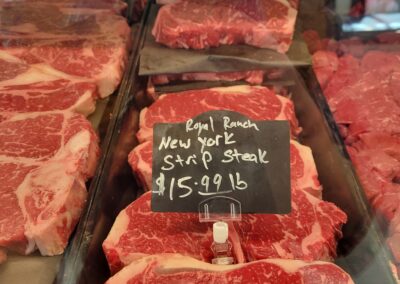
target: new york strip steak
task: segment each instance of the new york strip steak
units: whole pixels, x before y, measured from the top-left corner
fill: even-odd
[[[235,258],[238,263],[247,262],[253,265],[255,261],[271,258],[290,259],[300,259],[309,261],[322,260],[332,260],[336,255],[336,244],[341,235],[341,226],[346,222],[347,216],[333,204],[320,199],[321,188],[311,150],[295,141],[291,141],[291,156],[292,212],[286,215],[264,214],[242,214],[242,221],[230,224],[229,234]],[[210,263],[212,256],[210,246],[212,242],[212,224],[199,223],[197,213],[162,213],[152,212],[150,207],[151,193],[147,192],[120,212],[108,236],[102,246],[113,274],[131,262],[150,270],[152,265],[145,262],[146,256],[166,253],[176,253]],[[219,109],[234,110],[246,115],[255,120],[270,120],[281,119],[290,121],[293,137],[300,131],[294,112],[293,104],[290,100],[276,95],[266,87],[237,86],[233,87],[199,90],[163,95],[148,108],[142,111],[138,136],[141,143],[129,154],[129,162],[146,189],[151,189],[152,151],[152,133],[154,124],[160,122],[183,122],[205,111]],[[130,265],[126,276],[131,276],[133,271]],[[198,277],[208,275],[205,270]]]

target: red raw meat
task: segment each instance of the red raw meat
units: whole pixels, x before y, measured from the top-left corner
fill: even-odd
[[[253,71],[242,71],[236,72],[206,73],[186,73],[180,74],[158,75],[150,76],[152,84],[157,85],[167,84],[173,81],[221,81],[235,81],[244,80],[251,84],[260,85],[263,81],[265,71],[259,70]]]
[[[61,110],[72,110],[87,115],[94,111],[95,105],[98,96],[96,84],[88,83],[60,72],[41,64],[30,65],[20,60],[13,60],[7,57],[5,60],[0,59],[0,86],[0,122],[15,113]]]
[[[106,10],[90,9],[78,9],[62,8],[49,4],[14,5],[0,11],[0,17],[7,19],[2,22],[2,33],[0,37],[0,60],[5,60],[11,62],[20,62],[32,66],[44,66],[48,69],[52,69],[54,74],[60,77],[96,83],[101,97],[109,96],[117,87],[122,77],[122,73],[126,62],[130,31],[125,19]],[[13,86],[19,82],[11,82]],[[44,17],[43,11],[47,12]]]
[[[335,39],[325,38],[321,39],[319,35],[316,31],[312,30],[307,30],[303,32],[303,36],[308,48],[309,52],[313,54],[318,51],[327,51],[336,52],[338,49],[338,43]]]
[[[155,89],[154,85],[159,85],[168,84],[175,81],[236,81],[243,80],[250,84],[255,85],[261,85],[266,77],[269,80],[275,80],[283,78],[286,70],[282,68],[277,68],[275,69],[250,71],[228,72],[212,73],[214,72],[204,73],[187,73],[179,74],[157,75],[150,76],[150,80],[148,82],[147,91],[147,95],[150,99],[154,100],[158,100],[158,94],[155,93]],[[287,89],[283,86],[273,85],[269,87],[276,93],[283,96],[287,96]]]
[[[9,43],[14,43],[9,40],[17,40],[21,44],[30,39],[75,39],[81,39],[97,37],[123,37],[126,35],[127,25],[125,18],[112,12],[107,9],[99,9],[83,7],[79,8],[70,8],[61,6],[52,2],[32,3],[30,1],[22,5],[9,3],[0,5],[0,12],[2,31],[0,39],[8,40],[2,43],[3,48]]]
[[[316,52],[324,49],[321,44],[321,40],[319,35],[317,31],[313,30],[307,30],[303,32],[303,37],[307,45],[308,49],[311,54],[313,54]]]
[[[383,76],[387,76],[391,73],[395,71],[400,72],[400,53],[393,53],[378,51],[369,51],[364,56],[361,61],[361,67],[364,72],[370,72],[372,69],[374,72],[378,72]]]
[[[186,48],[201,49],[223,45],[244,44],[265,48],[270,48],[285,53],[289,48],[292,40],[297,13],[297,0],[292,2],[272,0],[250,0],[246,1],[236,0],[225,1],[217,0],[184,0],[177,3],[162,6],[159,11],[152,32],[156,41],[173,48]]]
[[[91,83],[73,83],[65,79],[55,80],[56,81],[43,82],[21,85],[0,87],[0,122],[6,118],[16,113],[61,110],[70,110],[87,115],[91,114],[95,109],[95,104],[97,97],[96,85]]]
[[[86,199],[85,181],[93,175],[96,165],[99,152],[97,137],[88,121],[81,115],[70,112],[53,112],[18,114],[0,123],[0,193],[1,197],[0,224],[0,247],[26,254],[38,248],[42,255],[53,255],[62,253],[73,230],[78,220]]]
[[[292,139],[290,148],[291,170],[291,183],[293,188],[307,191],[317,197],[321,197],[322,188],[318,180],[318,175],[312,154],[311,149],[293,140]],[[152,184],[152,141],[146,141],[133,149],[129,155],[128,160],[132,168],[135,175],[139,180],[139,181],[146,190],[151,190]]]
[[[311,148],[303,145],[291,139],[290,151],[291,169],[291,182],[292,188],[304,190],[316,197],[321,198],[322,187],[318,179],[318,174],[314,160]]]
[[[254,120],[289,120],[293,134],[300,133],[297,120],[295,116],[293,104],[289,99],[276,95],[266,87],[242,85],[244,86],[239,86],[187,91],[163,95],[149,107],[142,110],[140,114],[140,129],[137,134],[137,136],[140,142],[151,140],[154,123],[183,122],[204,112],[212,110],[229,110],[238,112],[243,114]]]
[[[361,179],[368,198],[371,199],[375,197],[378,194],[382,193],[384,190],[400,172],[400,162],[378,149],[373,149],[371,150],[365,150],[357,152],[353,151],[350,151],[352,161],[355,166],[357,170],[358,175]]]
[[[133,171],[134,175],[137,179],[139,184],[141,184],[145,191],[151,191],[152,185],[152,155],[153,145],[152,141],[146,141],[136,146],[130,153],[129,152],[128,161]]]
[[[400,201],[400,184],[396,183],[396,179],[400,178],[400,137],[394,137],[387,133],[379,133],[377,132],[364,134],[360,136],[358,141],[351,146],[349,152],[358,174],[366,194],[374,209],[385,216],[387,220],[391,220],[398,209],[398,205]]]
[[[313,68],[321,87],[323,88],[327,85],[334,74],[338,68],[339,62],[339,60],[336,54],[337,53],[326,51],[317,51],[317,52],[313,54],[312,59]]]
[[[360,68],[347,66],[340,64],[342,61],[354,60],[350,57],[343,57],[340,59],[339,68],[329,83],[324,92],[337,123],[346,125],[349,127],[346,133],[348,142],[356,140],[358,135],[368,132],[372,132],[378,129],[386,132],[395,134],[400,133],[400,109],[395,102],[395,86],[391,83],[390,72],[395,68],[386,63],[385,67],[372,69],[374,65],[382,59],[381,53],[369,52],[362,59]]]
[[[393,178],[400,173],[400,162],[380,150],[366,150],[354,153],[354,151],[350,152],[352,160],[362,184],[367,197],[374,209],[383,215],[389,220],[392,219],[394,213],[398,210],[398,206],[400,198],[400,185],[393,184]]]
[[[400,72],[396,71],[394,71],[391,75],[390,81],[389,84],[390,89],[395,101],[400,108]]]
[[[324,90],[324,95],[328,98],[333,97],[335,93],[339,91],[340,89],[349,85],[353,82],[357,80],[359,65],[359,60],[350,55],[348,56],[344,56],[339,58],[339,64],[336,72]]]
[[[314,197],[307,193],[296,189],[292,194],[292,213],[285,215],[261,214],[242,214],[242,221],[234,223],[235,230],[231,230],[230,234],[236,257],[245,254],[247,261],[269,258],[282,258],[312,260],[332,260],[336,255],[336,240],[341,237],[341,225],[346,222],[346,215],[332,203],[326,202]],[[146,255],[164,253],[178,253],[191,256],[204,261],[210,261],[212,257],[210,247],[212,240],[212,234],[211,223],[207,224],[198,222],[198,213],[156,213],[150,211],[150,191],[130,205],[119,214],[108,236],[102,245],[112,271],[117,271],[131,262]]]
[[[24,85],[41,82],[41,83],[60,79],[64,79],[69,80],[68,76],[63,77],[59,74],[55,74],[54,70],[45,66],[38,65],[32,66],[20,60],[13,58],[6,58],[4,59],[0,58],[0,87],[16,86],[20,85]]]
[[[232,283],[239,284],[250,283],[254,284],[277,283],[328,284],[351,284],[353,282],[349,275],[333,263],[319,261],[311,262],[306,262],[299,260],[267,259],[249,263],[233,265],[214,265],[202,262],[192,258],[175,254],[166,254],[160,255],[152,256],[138,260],[134,262],[117,274],[109,279],[105,284],[128,284],[143,283],[143,279],[146,279],[146,283],[162,283],[166,284],[179,283],[212,283],[225,284]]]
[[[336,254],[336,240],[341,237],[341,226],[346,220],[346,215],[334,205],[319,199],[306,192],[307,190],[320,194],[320,188],[311,150],[293,141],[291,150],[292,186],[292,212],[286,215],[260,214],[244,214],[242,222],[235,223],[230,232],[235,254],[239,262],[244,258],[240,255],[246,255],[247,260],[261,259],[270,257],[331,260]],[[201,260],[210,261],[211,256],[210,245],[212,239],[210,227],[198,222],[198,213],[173,213],[161,214],[150,211],[150,191],[121,212],[103,246],[108,261],[112,271],[115,272],[132,261],[150,254],[169,252],[181,253]],[[268,119],[277,119],[281,114],[290,113],[286,116],[292,123],[292,128],[297,129],[297,121],[294,115],[292,102],[274,95],[269,89],[262,87],[238,86],[238,87],[201,90],[164,95],[146,110],[141,112],[141,141],[147,141],[138,146],[130,155],[129,160],[133,168],[139,172],[138,176],[149,188],[151,179],[151,158],[152,152],[151,141],[153,124],[157,122],[171,122],[184,121],[207,110],[218,109],[220,104],[224,109],[240,111],[255,120]],[[203,234],[189,233],[190,230],[197,232],[201,230]],[[190,224],[182,224],[183,217]],[[182,231],[183,226],[191,229]],[[289,111],[282,110],[290,106]],[[143,204],[145,204],[145,210],[141,210]]]
[[[384,186],[383,193],[372,200],[371,204],[375,211],[383,215],[387,219],[385,220],[391,221],[399,210],[400,198],[400,184],[393,183],[389,183]],[[396,253],[398,252],[393,252]]]
[[[207,262],[212,260],[213,256],[210,248],[213,241],[212,232],[212,223],[200,223],[198,213],[160,213],[152,212],[150,208],[151,197],[151,193],[147,192],[120,212],[109,234],[103,244],[103,248],[109,264],[111,272],[115,273],[133,261],[148,255],[159,253],[181,253]],[[244,262],[243,252],[241,251],[240,244],[234,237],[236,233],[231,226],[230,231],[230,238],[238,262]]]
[[[387,133],[383,132],[376,132],[364,134],[359,136],[359,140],[351,146],[359,151],[366,150],[379,150],[391,156],[400,161],[400,137],[392,136]]]
[[[292,193],[292,213],[285,215],[263,214],[243,214],[241,222],[235,223],[246,259],[250,261],[268,258],[300,259],[309,261],[316,260],[323,260],[332,261],[336,256],[336,244],[338,239],[342,237],[341,227],[347,220],[346,214],[331,203],[320,200],[307,193],[300,190],[294,190]]]
[[[339,65],[338,69],[324,91],[326,97],[343,136],[349,153],[367,197],[374,211],[383,216],[389,224],[389,238],[387,242],[391,249],[400,272],[399,234],[400,174],[400,69],[399,52],[367,51],[359,61],[351,56],[344,56],[339,59]],[[392,35],[383,35],[377,38],[379,42],[395,42],[397,38]],[[382,46],[377,47],[382,50]]]
[[[29,47],[14,47],[0,48],[10,56],[17,58],[30,65],[40,64],[47,65],[53,69],[68,75],[72,79],[95,83],[98,87],[98,91],[101,97],[105,97],[111,94],[117,87],[122,78],[123,71],[127,57],[127,48],[126,43],[119,41],[114,42],[101,39],[85,39],[63,40],[58,39],[56,40],[44,40],[36,41]]]
[[[106,9],[114,12],[119,14],[125,11],[128,6],[126,2],[119,0],[56,0],[58,1],[50,0],[15,0],[11,1],[5,0],[1,0],[0,4],[6,6],[15,5],[19,5],[21,6],[34,3],[39,5],[48,4],[55,5],[59,7],[68,8],[81,8],[102,9]]]
[[[337,97],[331,100],[328,100],[337,122],[349,125],[347,138],[350,142],[355,140],[360,134],[377,130],[384,130],[395,135],[400,133],[400,108],[393,108],[394,102],[388,87],[382,84],[381,87],[372,88],[364,92],[360,92],[359,90],[360,85],[354,85],[351,87],[342,89],[341,91],[337,93]],[[367,104],[363,104],[363,102],[368,102]]]

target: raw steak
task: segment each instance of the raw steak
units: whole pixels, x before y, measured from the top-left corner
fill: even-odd
[[[326,88],[325,87],[332,77],[338,68],[339,62],[337,55],[333,52],[322,51],[318,51],[313,54],[312,59],[313,68],[319,82],[322,88]]]
[[[40,64],[32,66],[26,63],[21,60],[11,57],[6,54],[3,54],[0,50],[0,88],[11,86],[25,85],[35,83],[41,83],[63,79],[71,79],[67,74],[63,74],[55,70],[48,66],[44,66]]]
[[[26,64],[35,66],[36,64],[47,65],[53,69],[68,75],[76,80],[80,80],[86,82],[92,82],[97,85],[99,94],[102,98],[111,94],[117,87],[120,83],[127,58],[127,44],[121,41],[107,41],[107,39],[80,39],[62,40],[58,39],[56,40],[36,40],[28,47],[9,46],[1,49],[8,55],[21,60]]]
[[[295,2],[291,3],[286,1],[270,0],[250,0],[246,1],[238,0],[223,1],[219,0],[184,0],[177,3],[164,5],[159,10],[152,32],[157,42],[173,48],[186,48],[201,49],[223,45],[245,44],[263,48],[270,48],[282,53],[288,51],[292,41],[297,13]]]
[[[388,133],[371,132],[360,136],[358,141],[348,147],[352,160],[362,184],[367,197],[376,213],[383,215],[389,224],[388,237],[387,243],[393,255],[399,272],[400,264],[400,216],[400,212],[399,208],[400,200],[400,138],[392,136]]]
[[[400,61],[398,52],[367,51],[360,60],[350,56],[340,56],[338,69],[324,90],[324,94],[327,98],[331,109],[341,129],[341,133],[346,139],[347,148],[369,201],[376,214],[383,216],[389,224],[389,229],[387,242],[395,259],[396,265],[400,267],[399,233],[400,175],[400,91]],[[393,41],[397,39],[389,34],[381,36],[378,41]]]
[[[198,214],[194,213],[160,213],[152,212],[150,208],[151,197],[151,193],[147,192],[120,212],[108,236],[102,245],[112,273],[116,272],[133,261],[148,255],[159,253],[181,253],[207,262],[212,260],[213,256],[210,247],[212,243],[212,223],[200,223]],[[243,254],[238,241],[234,236],[236,235],[235,231],[231,228],[230,237],[231,241],[234,246],[235,256],[239,263],[244,261]]]
[[[311,148],[310,148],[299,143],[294,140],[291,140],[290,152],[291,170],[291,184],[293,188],[298,189],[304,190],[316,197],[321,198],[322,187],[318,179],[318,174],[314,160]]]
[[[144,258],[134,262],[117,274],[109,279],[106,284],[142,283],[145,278],[147,283],[162,283],[166,284],[179,283],[216,283],[220,284],[237,283],[250,283],[257,284],[274,283],[333,284],[349,284],[353,283],[349,275],[334,264],[320,261],[310,262],[305,262],[300,260],[266,259],[250,263],[222,266],[205,263],[195,259],[177,254],[165,254]]]
[[[400,138],[391,136],[386,133],[376,133],[365,134],[360,136],[360,140],[348,147],[353,163],[356,168],[358,176],[359,176],[367,197],[376,211],[384,215],[390,221],[398,210],[398,205],[400,201],[400,185],[395,181],[400,179]]]
[[[145,191],[151,191],[152,185],[152,155],[153,145],[152,141],[146,141],[136,146],[130,153],[129,152],[128,161],[139,184],[143,187]]]
[[[371,70],[377,71],[383,76],[387,76],[391,73],[395,71],[400,71],[400,59],[399,57],[400,53],[390,52],[373,51],[369,51],[369,52],[365,54],[361,61],[361,67],[363,72],[370,72]]]
[[[124,13],[128,6],[126,2],[119,0],[63,0],[55,2],[54,0],[34,0],[34,2],[38,2],[55,4],[59,6],[65,7],[76,8],[82,8],[103,9],[107,9],[115,12],[119,14]],[[29,3],[33,1],[29,0]],[[25,1],[27,0],[22,0]]]
[[[235,230],[230,232],[231,240],[238,260],[243,259],[238,257],[244,254],[248,261],[267,258],[283,258],[311,260],[331,260],[336,254],[336,240],[341,237],[341,226],[346,220],[346,215],[333,204],[320,200],[301,190],[294,190],[292,194],[292,212],[286,215],[260,214],[242,214],[243,221],[234,224]],[[197,213],[159,213],[151,212],[150,205],[150,191],[132,203],[119,214],[108,236],[102,245],[112,272],[117,271],[134,260],[151,254],[168,253],[178,253],[191,256],[204,261],[210,261],[211,255],[210,245],[212,241],[211,223],[207,225],[199,222]]]
[[[95,109],[95,103],[97,98],[96,85],[91,83],[73,83],[70,81],[62,79],[53,81],[33,83],[24,85],[10,86],[6,86],[0,87],[0,122],[10,116],[16,113],[33,112],[39,112],[58,110],[70,110],[87,115],[91,114]]]
[[[293,140],[292,139],[290,148],[291,170],[291,183],[294,188],[298,189],[305,190],[317,197],[321,197],[321,186],[318,180],[318,175],[310,147],[304,146]],[[152,184],[152,141],[146,141],[133,149],[129,155],[128,160],[132,168],[135,175],[146,190],[151,190]]]
[[[30,65],[18,59],[14,59],[9,56],[2,56],[0,51],[0,84],[0,122],[14,113],[42,111],[65,110],[69,109],[87,115],[94,110],[96,98],[98,97],[96,84],[84,82],[80,79],[55,70],[47,65],[39,64]]]
[[[186,73],[180,74],[158,75],[150,76],[152,84],[157,85],[167,84],[173,81],[236,81],[243,80],[251,84],[260,85],[263,81],[264,74],[265,72],[261,70],[257,70],[253,71],[232,72],[210,73]]]
[[[329,83],[324,92],[328,100],[328,102],[337,122],[348,127],[345,134],[348,143],[357,139],[360,134],[377,130],[383,130],[389,133],[396,134],[400,133],[400,109],[395,102],[395,91],[390,79],[390,74],[395,68],[387,64],[381,67],[372,69],[372,65],[382,61],[382,57],[375,53],[369,52],[362,59],[361,66],[355,70],[354,66],[347,69],[339,64],[339,69]],[[343,62],[342,57],[339,62]]]
[[[103,9],[107,9],[119,14],[125,11],[127,7],[127,3],[119,0],[61,0],[57,1],[51,0],[15,0],[11,1],[7,0],[0,0],[0,5],[8,5],[6,6],[15,5],[25,5],[34,3],[37,4],[50,4],[66,8],[80,8]]]
[[[122,37],[126,36],[126,30],[129,30],[126,21],[122,16],[116,15],[109,10],[105,9],[77,8],[71,8],[65,7],[52,3],[33,3],[29,2],[22,5],[17,4],[15,5],[7,3],[0,6],[1,30],[0,39],[10,40],[13,39],[55,39],[59,38],[64,39],[77,39],[108,36],[113,37]],[[9,42],[2,42],[3,45]]]
[[[85,181],[93,175],[96,165],[99,152],[97,137],[88,121],[81,115],[66,111],[53,112],[18,114],[0,123],[0,193],[1,197],[0,216],[0,247],[26,254],[31,252],[37,247],[43,255],[53,255],[62,253],[67,243],[68,239],[78,220],[86,199]]]
[[[5,31],[0,37],[0,59],[16,62],[21,62],[31,66],[46,65],[59,72],[63,79],[67,75],[88,82],[96,83],[101,97],[109,96],[117,87],[122,77],[123,69],[127,60],[127,51],[129,44],[130,29],[123,17],[99,10],[93,9],[66,9],[47,4],[42,6],[38,5],[14,6],[8,9],[0,10],[0,16],[5,19],[2,27]],[[43,16],[43,10],[49,12],[48,18]],[[23,20],[16,23],[15,18]],[[11,81],[12,85],[19,84]]]
[[[303,32],[303,36],[309,49],[310,53],[314,54],[319,51],[325,52],[326,51],[336,53],[339,55],[350,55],[354,56],[358,58],[363,56],[366,52],[372,49],[377,46],[372,42],[368,42],[368,44],[364,44],[364,43],[360,38],[356,37],[347,38],[336,41],[335,39],[329,38],[321,38],[317,32],[313,30],[307,30]]]
[[[242,214],[242,221],[235,224],[245,256],[248,261],[270,258],[300,259],[309,261],[316,260],[321,260],[332,261],[336,256],[336,243],[342,236],[341,227],[347,220],[347,215],[333,204],[319,199],[301,190],[292,190],[292,213],[285,215],[261,214]]]
[[[183,122],[204,112],[212,110],[229,110],[239,112],[254,120],[288,120],[291,126],[292,132],[296,136],[300,131],[297,120],[295,116],[293,104],[289,99],[276,95],[266,87],[241,85],[243,86],[239,86],[187,91],[163,95],[149,107],[142,110],[140,114],[140,129],[137,134],[137,136],[140,142],[146,141],[152,139],[152,128],[155,123]]]
[[[355,81],[357,80],[359,72],[359,60],[350,55],[344,56],[339,58],[338,66],[336,72],[329,82],[324,90],[324,94],[328,99],[335,96],[335,92],[340,91],[344,87],[351,85]],[[313,63],[316,64],[316,60],[314,60]]]
[[[393,71],[395,72],[391,73],[390,79],[389,86],[392,91],[392,94],[394,98],[396,104],[400,107],[400,92],[397,90],[400,90],[400,71]]]
[[[400,107],[399,109],[400,97],[399,92],[400,86],[397,82],[400,77],[400,61],[397,53],[393,53],[374,51],[368,51],[360,61],[352,56],[344,56],[339,58],[339,64],[336,72],[332,77],[324,91],[324,94],[327,98],[331,109],[337,122],[341,125],[342,134],[350,144],[357,139],[360,134],[378,130],[387,132],[396,135],[400,133]],[[322,56],[314,57],[315,61],[319,60]],[[323,79],[319,83],[324,84]],[[319,71],[317,66],[316,72]]]
[[[338,43],[335,39],[323,38],[321,39],[317,31],[313,30],[309,29],[311,30],[305,30],[302,34],[305,42],[306,42],[309,51],[312,55],[318,51],[329,51],[336,52],[338,48]]]
[[[352,146],[359,151],[368,150],[379,150],[399,160],[400,160],[400,137],[396,136],[392,136],[387,133],[375,131],[376,132],[364,134],[359,136],[359,140],[355,143],[352,144]]]

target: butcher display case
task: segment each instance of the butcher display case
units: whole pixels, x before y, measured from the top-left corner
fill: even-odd
[[[0,165],[8,175],[0,175],[0,283],[11,283],[64,283],[293,283],[398,283],[400,272],[399,240],[400,200],[400,103],[400,37],[397,31],[400,25],[399,1],[395,0],[312,0],[212,1],[182,0],[174,1],[68,0],[0,1],[0,62],[5,71],[0,73]],[[26,168],[27,173],[18,180],[16,175]],[[9,167],[10,162],[21,167],[19,171]],[[57,124],[57,115],[63,117],[62,124]],[[9,239],[10,226],[16,227]]]
[[[312,260],[326,260],[330,257],[333,262],[321,263],[333,273],[322,277],[332,277],[332,283],[397,283],[395,254],[387,242],[389,224],[386,216],[377,210],[365,185],[354,157],[354,150],[361,151],[365,145],[352,149],[344,135],[351,129],[349,124],[341,124],[325,95],[325,83],[321,79],[328,80],[334,62],[329,59],[315,62],[324,47],[338,58],[353,49],[344,47],[353,43],[379,45],[376,31],[364,31],[359,34],[360,39],[348,38],[355,35],[346,30],[351,14],[339,13],[336,3],[329,3],[324,6],[313,3],[300,3],[293,42],[284,54],[272,50],[242,45],[211,47],[204,50],[180,49],[166,43],[158,43],[156,32],[174,32],[168,27],[158,28],[161,24],[160,7],[149,2],[145,15],[140,48],[132,68],[130,88],[120,111],[92,208],[78,228],[81,239],[76,239],[64,260],[58,281],[68,283],[106,283],[124,283],[130,279],[154,281],[183,281],[188,277],[206,277],[230,283],[231,273],[238,273],[245,283],[254,279],[253,265],[260,265],[267,275],[279,274],[291,264],[305,265],[288,259],[306,259],[309,267],[299,268],[294,272],[300,280],[307,269],[314,269]],[[309,239],[290,225],[290,218],[274,220],[270,215],[250,214],[252,220],[257,220],[254,228],[245,213],[240,221],[234,221],[233,229],[238,235],[240,247],[231,239],[234,250],[233,255],[238,264],[229,267],[217,268],[211,262],[211,224],[197,223],[197,214],[152,212],[149,206],[150,194],[146,191],[160,185],[150,177],[155,168],[154,159],[151,165],[151,153],[157,151],[147,139],[154,123],[182,122],[202,112],[221,108],[240,112],[252,118],[252,113],[263,107],[266,93],[261,98],[250,93],[254,90],[260,91],[272,90],[282,101],[292,103],[295,111],[295,118],[289,116],[292,133],[303,163],[308,163],[304,149],[311,149],[313,162],[318,175],[317,183],[305,189],[315,203],[304,210],[322,212],[319,206],[336,205],[329,214],[336,216],[330,220],[332,227],[328,227],[309,216],[304,221],[296,204],[299,196],[293,192],[292,216],[299,222],[304,222],[304,230],[310,234]],[[320,255],[314,257],[307,249],[295,252],[285,246],[288,236],[296,237],[302,248],[320,242],[317,251]],[[286,278],[267,279],[258,274],[255,283],[282,283]],[[189,44],[213,45],[205,31],[203,41]],[[253,116],[269,120],[270,106],[264,106],[267,113]],[[177,12],[181,25],[189,20]],[[187,230],[188,222],[192,222],[192,236]],[[311,169],[309,164],[301,173],[305,175]],[[257,101],[254,105],[241,92]],[[291,160],[291,171],[299,172]],[[271,262],[271,258],[287,259],[279,262]],[[328,49],[335,43],[341,50]],[[389,151],[394,151],[395,145],[388,144]],[[164,6],[164,13],[175,13]],[[251,230],[261,230],[263,234],[254,234]],[[162,159],[160,152],[156,152],[156,159]],[[384,50],[390,52],[397,47],[393,46]],[[293,118],[298,121],[298,129],[294,125]],[[333,246],[333,252],[323,246]],[[354,17],[354,22],[360,21],[361,17]],[[166,257],[163,253],[176,253]],[[351,103],[351,110],[358,110]],[[348,217],[341,220],[342,213]],[[257,237],[259,243],[251,242]],[[292,184],[300,184],[292,179]],[[290,151],[292,160],[295,154]],[[327,239],[335,240],[331,244]],[[276,248],[271,251],[268,246]]]

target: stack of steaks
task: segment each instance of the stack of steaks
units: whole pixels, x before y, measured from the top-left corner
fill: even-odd
[[[245,44],[263,48],[270,48],[282,53],[287,52],[292,40],[297,13],[298,1],[256,0],[243,1],[239,0],[223,1],[209,0],[205,1],[187,0],[182,0],[175,3],[164,5],[160,10],[152,31],[156,41],[172,48],[182,48],[201,49],[223,45]]]
[[[119,0],[82,1],[78,0],[64,0],[60,1],[40,0],[30,1],[18,0],[14,1],[0,1],[0,196],[0,262],[6,260],[6,251],[14,251],[23,254],[28,254],[38,249],[42,255],[54,255],[62,253],[77,222],[86,200],[87,193],[85,183],[94,173],[99,155],[98,137],[91,124],[85,117],[95,110],[96,100],[112,94],[120,82],[126,62],[129,45],[130,29],[121,13],[127,5]]]
[[[160,8],[152,30],[155,41],[161,45],[173,48],[201,50],[226,45],[236,45],[240,44],[252,46],[256,48],[268,48],[283,54],[288,51],[292,43],[297,15],[298,1],[288,1],[266,0],[258,1],[226,0],[222,1],[208,0],[204,1],[188,0],[162,0],[156,2],[164,5]],[[217,72],[202,72],[205,70],[194,70],[190,73],[164,74],[159,74],[151,77],[150,84],[155,85],[161,85],[177,81],[243,81],[255,85],[261,85],[264,78],[273,79],[282,78],[282,69],[271,68],[270,70],[261,70],[257,69],[249,70],[240,70]]]
[[[118,216],[103,246],[111,271],[115,276],[109,279],[109,283],[139,283],[144,279],[154,279],[166,283],[173,283],[190,279],[195,283],[200,283],[204,279],[223,279],[237,276],[244,283],[254,278],[254,283],[281,282],[294,277],[306,283],[314,283],[319,279],[325,280],[333,275],[339,275],[338,283],[351,283],[350,277],[333,264],[328,263],[336,257],[336,244],[341,235],[341,227],[347,220],[346,214],[333,204],[320,199],[322,189],[318,179],[318,175],[310,149],[295,140],[300,131],[292,102],[288,99],[277,95],[266,87],[242,85],[240,86],[187,91],[162,95],[149,107],[142,110],[140,117],[140,128],[137,134],[140,144],[132,150],[129,156],[129,162],[136,177],[146,190],[151,190],[152,170],[152,145],[153,127],[155,123],[183,122],[203,112],[211,110],[231,110],[239,112],[255,120],[289,120],[291,127],[292,138],[290,153],[291,158],[292,212],[286,215],[262,214],[242,214],[242,221],[229,224],[229,236],[234,256],[238,265],[223,267],[211,264],[212,224],[200,223],[197,213],[162,213],[152,212],[150,208],[151,193],[147,192],[122,211]],[[303,274],[303,268],[308,267],[314,271],[313,276]],[[260,269],[257,274],[253,269]],[[287,271],[288,275],[279,271]]]
[[[394,34],[381,35],[374,43],[365,44],[358,40],[358,46],[364,46],[356,52],[339,52],[331,46],[331,50],[320,50],[314,53],[313,57],[314,69],[344,139],[349,153],[370,203],[377,213],[383,216],[389,223],[388,242],[398,266],[400,265],[400,212],[399,208],[400,196],[400,68],[399,53],[386,51],[387,45],[398,40],[398,35]]]

